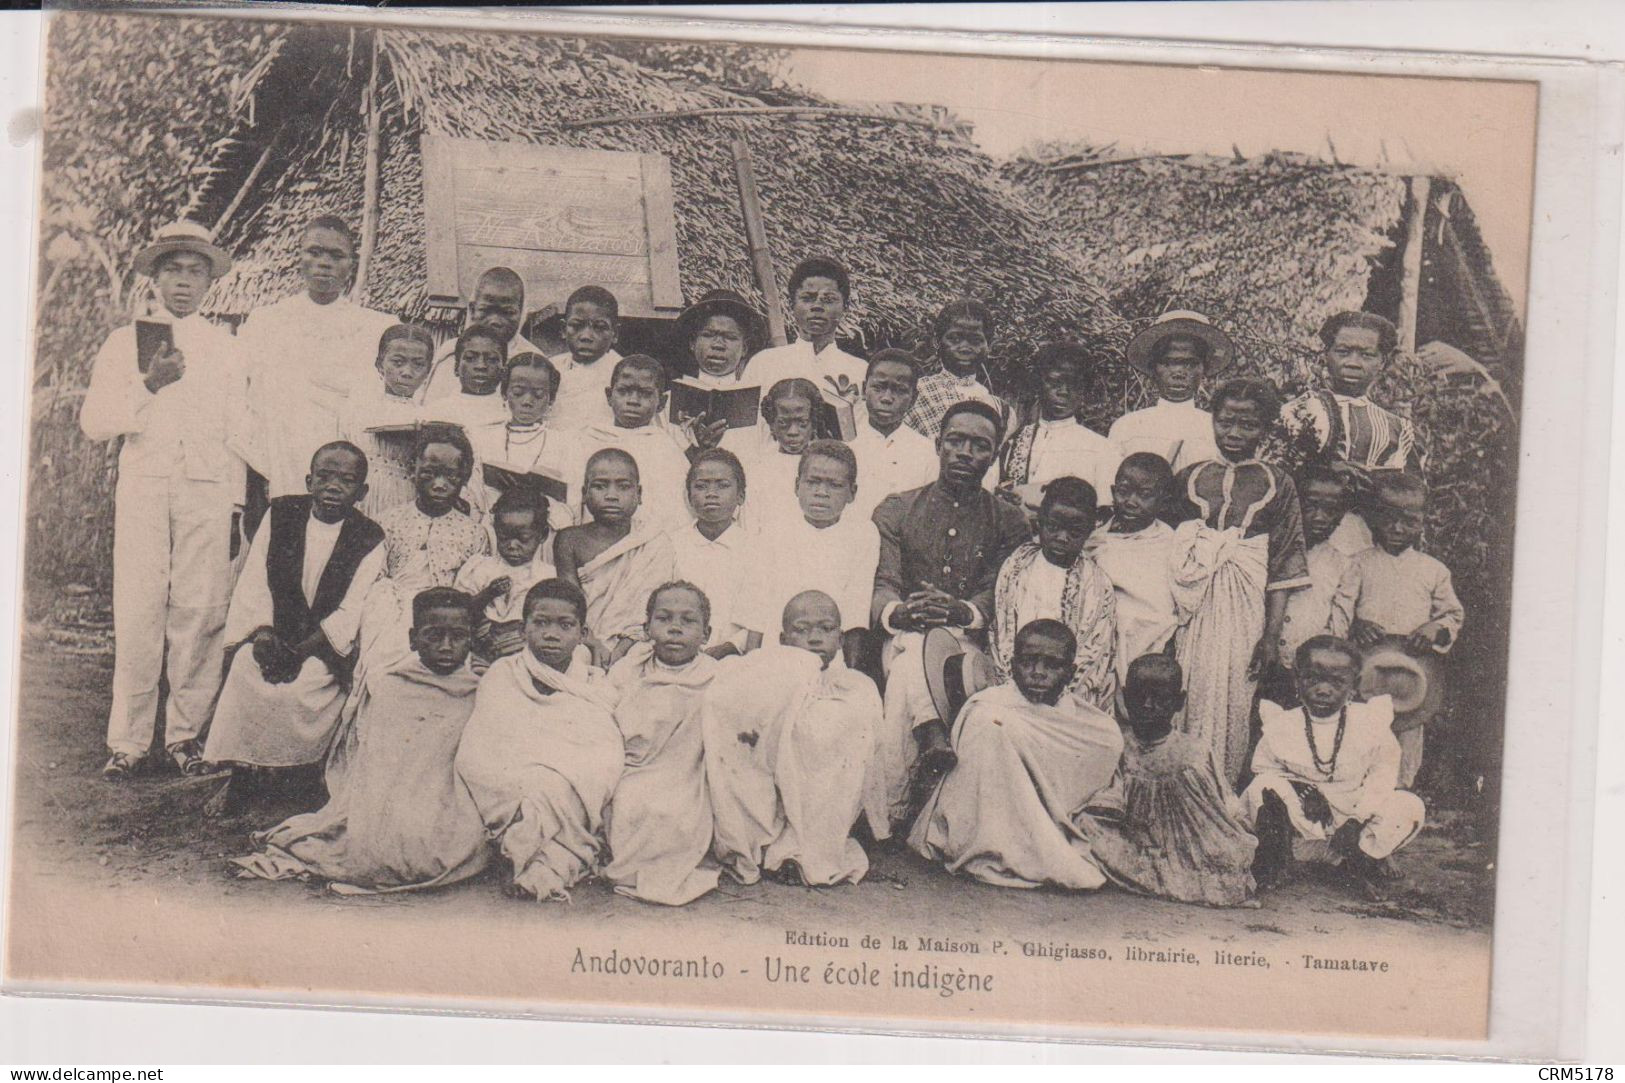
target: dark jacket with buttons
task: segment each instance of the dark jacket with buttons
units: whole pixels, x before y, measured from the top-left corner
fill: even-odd
[[[874,611],[877,615],[885,604],[902,600],[915,591],[932,588],[941,590],[976,607],[984,625],[992,620],[995,583],[1000,566],[1013,550],[1032,536],[1024,511],[980,488],[957,502],[935,483],[888,497],[876,509],[872,516],[880,536],[880,555],[876,573]]]

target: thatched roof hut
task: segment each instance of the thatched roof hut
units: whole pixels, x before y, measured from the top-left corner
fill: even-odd
[[[1043,336],[1079,332],[1121,338],[1122,326],[1099,291],[1080,281],[988,159],[951,125],[920,111],[882,115],[750,113],[764,107],[833,105],[786,87],[740,91],[639,63],[614,44],[526,34],[302,25],[281,31],[279,50],[251,92],[257,115],[234,133],[252,148],[275,139],[292,106],[303,115],[320,108],[323,121],[260,176],[224,228],[223,239],[247,257],[220,287],[216,304],[234,311],[289,290],[298,223],[319,209],[333,208],[359,221],[363,212],[362,170],[368,95],[373,93],[381,124],[378,243],[366,277],[366,304],[416,316],[426,315],[421,136],[425,133],[492,140],[665,154],[673,172],[680,276],[686,297],[723,285],[760,297],[750,263],[729,143],[742,133],[751,147],[768,239],[782,285],[797,257],[815,252],[836,253],[853,269],[856,295],[846,331],[863,345],[914,341],[936,307],[962,292],[980,297],[1002,312],[1032,314],[1010,336],[1010,350],[1019,359]],[[289,103],[284,90],[308,86],[311,67],[339,68],[347,72],[327,102],[302,93]],[[746,110],[733,115],[607,120],[632,114],[676,114],[715,109]],[[222,173],[211,198],[224,198],[236,177]],[[530,298],[533,308],[562,299]]]
[[[267,22],[243,18],[68,12],[51,21],[45,145],[40,321],[28,557],[31,583],[106,586],[110,575],[112,447],[85,443],[74,424],[91,356],[108,329],[129,317],[132,254],[157,225],[183,214],[214,226],[238,262],[205,303],[208,313],[230,320],[297,288],[293,256],[300,227],[317,213],[339,213],[360,226],[366,216],[367,121],[376,116],[379,135],[376,244],[367,258],[366,304],[419,318],[453,315],[427,309],[420,139],[424,133],[665,154],[672,167],[681,285],[686,298],[725,285],[760,298],[748,254],[729,142],[742,133],[752,149],[766,232],[782,287],[796,257],[825,250],[852,267],[856,292],[845,333],[864,347],[919,343],[934,309],[962,292],[980,297],[1007,318],[1001,345],[1014,368],[1046,337],[1084,335],[1120,345],[1127,327],[1040,227],[1030,206],[948,118],[926,109],[848,110],[775,82],[759,51],[503,33]],[[721,108],[743,114],[598,123],[607,117]],[[795,116],[762,110],[787,105],[816,110]],[[532,308],[564,298],[530,298]]]

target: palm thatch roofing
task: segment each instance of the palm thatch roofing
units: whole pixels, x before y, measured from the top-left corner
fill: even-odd
[[[673,174],[680,276],[687,298],[723,285],[759,299],[738,200],[730,140],[742,134],[751,148],[769,242],[782,288],[797,257],[819,251],[838,255],[853,272],[854,301],[845,331],[865,346],[922,341],[922,330],[939,305],[963,293],[980,297],[999,311],[1031,315],[1006,340],[1018,359],[1047,336],[1088,335],[1121,342],[1124,324],[1035,224],[1031,211],[962,132],[923,111],[891,118],[841,113],[677,117],[582,124],[625,114],[794,106],[829,107],[833,103],[783,87],[735,89],[629,59],[626,45],[528,34],[302,26],[283,29],[275,48],[298,61],[272,60],[252,96],[258,116],[240,137],[261,144],[294,114],[323,110],[323,120],[297,147],[289,146],[279,173],[262,175],[221,239],[245,258],[217,289],[215,305],[235,313],[293,289],[293,253],[300,224],[323,209],[361,219],[365,120],[362,99],[374,79],[372,49],[377,51],[376,92],[383,130],[378,243],[367,272],[365,304],[418,317],[426,314],[421,135],[430,133],[468,138],[665,154]],[[331,102],[280,99],[284,87],[308,85],[310,67],[337,68],[342,59],[345,75]],[[532,298],[531,308],[564,298]]]

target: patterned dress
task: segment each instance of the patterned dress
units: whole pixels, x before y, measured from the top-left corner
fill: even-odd
[[[1176,731],[1158,741],[1144,743],[1130,734],[1112,789],[1089,802],[1093,813],[1079,817],[1078,828],[1089,840],[1094,859],[1112,882],[1127,890],[1186,902],[1217,906],[1244,906],[1252,897],[1255,886],[1250,872],[1257,840],[1241,823],[1241,809],[1215,772],[1206,749],[1190,735]],[[1094,815],[1115,805],[1117,816]]]
[[[1300,506],[1293,480],[1283,470],[1255,459],[1236,462],[1220,459],[1195,465],[1180,476],[1179,485],[1188,498],[1187,518],[1177,529],[1174,597],[1184,623],[1176,637],[1176,655],[1186,677],[1187,704],[1181,727],[1208,747],[1221,776],[1234,785],[1246,766],[1255,682],[1248,674],[1252,654],[1265,629],[1266,595],[1268,591],[1300,589],[1309,585]]]
[[[409,607],[411,598],[417,593],[431,587],[452,585],[459,570],[470,558],[490,552],[489,538],[476,520],[456,509],[432,517],[422,512],[414,502],[396,506],[380,516],[378,522],[385,532],[386,576],[393,581],[401,600]]]

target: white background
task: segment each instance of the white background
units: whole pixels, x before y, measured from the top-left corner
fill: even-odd
[[[0,1000],[0,1063],[151,1065],[188,1062],[505,1062],[618,1060],[876,1062],[1260,1062],[1267,1055],[905,1038],[511,1021],[8,997]],[[1358,45],[1431,51],[1504,52],[1616,62],[1625,59],[1625,5],[1606,2],[1349,2],[1344,3],[1043,5],[990,9],[977,6],[761,8],[763,18],[980,30],[992,27],[1055,33],[1273,43]],[[0,87],[8,138],[0,144],[0,227],[14,256],[0,267],[0,343],[5,395],[0,397],[0,508],[20,509],[33,220],[32,193],[37,156],[36,116],[23,111],[38,100],[39,17],[10,13],[0,17]],[[1616,575],[1607,585],[1608,615],[1599,654],[1613,660],[1604,673],[1595,817],[1599,825],[1592,895],[1588,1042],[1571,1054],[1595,1064],[1625,1061],[1625,932],[1625,867],[1618,825],[1625,824],[1625,734],[1621,734],[1625,687],[1625,589]],[[1609,503],[1609,567],[1625,570],[1625,500]],[[19,556],[14,538],[0,531],[0,597],[15,598]],[[15,653],[8,642],[0,653],[0,688],[11,687]],[[1615,429],[1625,428],[1625,380],[1613,390]],[[1612,449],[1613,478],[1625,476],[1624,440]],[[1600,480],[1604,450],[1599,446],[1587,477]],[[1599,484],[1593,505],[1600,520],[1605,494]],[[753,9],[732,8],[727,18],[749,18]],[[9,802],[9,772],[0,787]],[[1604,148],[1617,157],[1618,141]]]

